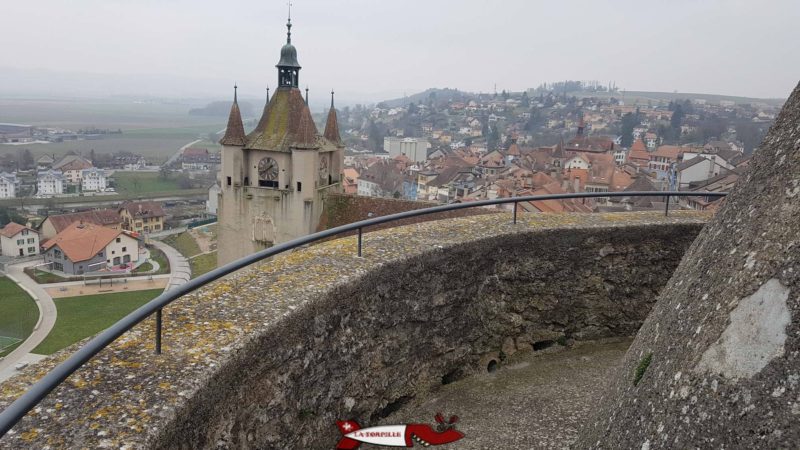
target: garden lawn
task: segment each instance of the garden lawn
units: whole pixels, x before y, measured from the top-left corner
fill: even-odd
[[[216,268],[217,266],[217,251],[206,253],[189,259],[192,274],[191,277],[196,278]]]
[[[0,278],[0,336],[15,338],[21,341],[3,350],[0,350],[0,356],[4,356],[9,353],[30,335],[39,317],[39,310],[32,298],[15,283],[4,276]]]
[[[150,259],[156,261],[159,265],[159,270],[155,274],[166,274],[170,273],[170,265],[168,260],[165,254],[160,250],[153,246],[148,246],[148,250],[150,251]]]
[[[162,293],[162,289],[104,294],[60,298],[55,300],[57,308],[57,318],[54,328],[47,337],[33,352],[39,354],[51,354],[83,339],[94,335],[107,328],[134,310]]]
[[[175,235],[170,235],[163,239],[163,242],[174,248],[185,257],[190,258],[200,254],[201,250],[195,240],[188,231]]]

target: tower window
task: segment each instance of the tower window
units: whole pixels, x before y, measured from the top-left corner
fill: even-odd
[[[232,180],[230,176],[226,177],[227,179],[227,185],[230,186],[231,186],[232,182]]]
[[[296,183],[297,187],[297,191],[300,192],[301,192],[302,188],[302,183],[300,182],[298,182]]]

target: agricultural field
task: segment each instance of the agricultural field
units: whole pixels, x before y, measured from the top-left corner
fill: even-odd
[[[124,194],[128,193],[135,194],[158,192],[173,191],[181,189],[175,176],[165,179],[157,172],[130,172],[116,171],[113,175],[117,192]]]
[[[53,329],[44,341],[34,349],[33,353],[49,355],[81,340],[94,335],[108,327],[137,308],[161,294],[163,290],[159,289],[139,291],[71,297],[56,299],[57,315],[56,323]]]
[[[15,283],[6,277],[0,277],[0,313],[0,356],[4,356],[12,351],[31,334],[39,316],[39,311],[33,299]]]
[[[101,154],[125,151],[139,154],[156,164],[162,163],[185,144],[197,139],[208,139],[209,133],[216,133],[225,128],[226,118],[190,116],[188,111],[204,102],[180,102],[137,101],[132,99],[91,100],[59,99],[0,99],[0,122],[19,123],[43,127],[63,128],[75,131],[84,128],[122,130],[122,135],[110,135],[102,139],[40,144],[0,145],[0,151],[16,151],[20,149],[30,149],[35,158],[47,154],[57,158],[71,151],[87,155],[92,149]]]

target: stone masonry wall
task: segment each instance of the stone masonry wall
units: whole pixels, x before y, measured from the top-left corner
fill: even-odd
[[[800,84],[794,91],[751,162],[750,168],[727,198],[726,203],[698,237],[673,276],[606,389],[594,423],[586,428],[575,448],[631,448],[800,449]]]
[[[440,204],[432,202],[360,196],[350,194],[328,193],[325,198],[320,224],[317,230],[324,230],[376,217],[383,216],[414,210],[439,206]],[[368,228],[367,231],[371,231],[436,220],[496,213],[502,210],[497,209],[468,208],[405,219]]]
[[[442,378],[485,369],[490,358],[501,363],[502,355],[530,349],[532,344],[563,339],[587,339],[634,334],[650,309],[654,300],[701,226],[694,225],[668,227],[633,227],[619,230],[563,231],[519,234],[464,243],[444,251],[436,249],[408,259],[376,267],[361,278],[322,295],[320,299],[304,306],[253,340],[192,399],[158,442],[158,448],[330,448],[336,441],[335,419],[354,418],[366,427],[409,398],[442,382]]]
[[[249,267],[184,296],[164,309],[163,354],[153,355],[153,318],[147,320],[116,340],[60,385],[1,440],[0,449],[59,448],[265,448],[296,449],[331,448],[337,437],[335,419],[356,418],[364,425],[372,424],[408,398],[475,370],[485,370],[492,359],[502,364],[504,355],[557,341],[633,334],[683,253],[707,220],[708,214],[693,212],[657,213],[643,212],[606,214],[522,214],[513,225],[510,212],[415,224],[364,234],[364,257],[357,257],[355,236],[318,243]],[[30,367],[0,385],[0,409],[5,407],[82,344],[77,344]]]

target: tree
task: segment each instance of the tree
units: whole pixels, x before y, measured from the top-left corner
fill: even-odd
[[[487,137],[487,146],[489,151],[496,150],[500,140],[499,129],[495,126],[490,128],[489,134]]]
[[[375,120],[370,120],[368,127],[368,142],[370,146],[372,151],[378,151],[383,149],[384,134],[380,130],[374,121]]]
[[[10,222],[15,222],[19,224],[24,225],[26,222],[25,218],[17,214],[16,210],[10,208],[4,207],[0,207],[0,227],[4,226]]]
[[[168,179],[170,175],[170,171],[169,167],[165,164],[160,167],[159,173],[159,177],[163,180],[167,180]],[[136,181],[136,178],[134,178],[134,181]]]
[[[411,115],[417,114],[419,112],[419,108],[416,106],[414,102],[411,102],[408,107],[408,114]]]
[[[18,151],[18,166],[20,170],[26,170],[34,168],[34,159],[29,149],[22,149]]]
[[[530,100],[528,96],[527,91],[524,91],[521,98],[521,106],[525,108],[529,108],[530,106]]]
[[[681,104],[675,104],[674,107],[673,112],[670,123],[673,129],[680,129],[684,116],[683,108]]]
[[[621,144],[623,147],[630,148],[633,143],[633,130],[638,123],[638,117],[630,112],[623,115],[621,122]]]

